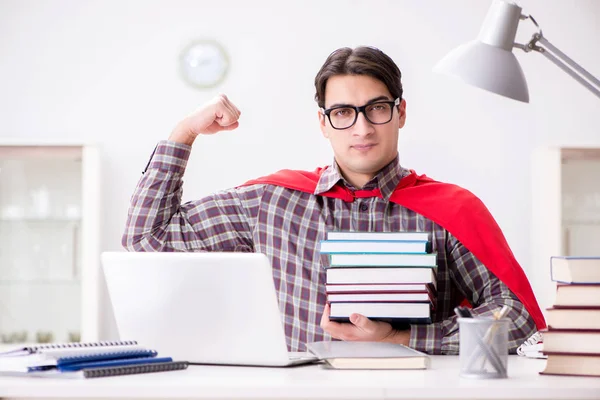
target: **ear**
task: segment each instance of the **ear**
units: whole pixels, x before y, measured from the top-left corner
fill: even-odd
[[[326,116],[322,114],[320,110],[318,112],[319,122],[320,128],[322,133],[324,137],[328,139],[329,137],[329,135],[326,128]]]
[[[404,124],[405,126],[406,116],[406,102],[403,98],[398,108],[399,114],[399,129],[403,128]]]

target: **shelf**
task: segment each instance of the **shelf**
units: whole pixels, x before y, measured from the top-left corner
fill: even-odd
[[[570,220],[564,219],[566,220],[562,220],[562,224],[565,226],[569,225],[590,226],[600,226],[600,219],[596,220]]]
[[[0,218],[0,222],[10,222],[15,223],[28,222],[26,223],[33,222],[33,223],[37,222],[44,223],[42,222],[54,223],[77,222],[81,222],[81,218],[76,219],[72,218],[48,218],[26,217],[21,218]]]
[[[0,285],[8,285],[23,284],[21,285],[38,284],[50,285],[59,284],[79,284],[82,282],[78,279],[73,279],[69,280],[65,279],[59,279],[55,280],[49,279],[40,279],[22,280],[18,280],[0,280]]]

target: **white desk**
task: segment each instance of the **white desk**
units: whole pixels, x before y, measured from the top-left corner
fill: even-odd
[[[478,380],[462,379],[458,377],[458,356],[433,356],[431,369],[420,371],[346,371],[325,369],[318,365],[284,368],[238,367],[210,366],[190,366],[187,370],[160,373],[80,380],[0,377],[0,398],[122,398],[173,399],[177,398],[198,399],[439,399],[600,399],[600,378],[585,378],[538,375],[545,365],[545,360],[531,359],[514,356],[509,356],[508,379],[496,380]]]

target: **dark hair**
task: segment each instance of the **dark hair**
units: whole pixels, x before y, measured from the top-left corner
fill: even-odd
[[[384,83],[388,89],[393,99],[402,97],[403,90],[401,80],[401,71],[391,58],[377,48],[364,46],[352,49],[347,47],[338,49],[329,55],[325,62],[315,77],[315,86],[316,90],[315,99],[319,107],[324,107],[325,101],[325,91],[328,79],[333,76],[340,75],[368,75]]]

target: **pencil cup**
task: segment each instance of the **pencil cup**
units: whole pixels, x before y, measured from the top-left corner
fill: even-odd
[[[507,378],[508,348],[508,333],[509,319],[497,319],[477,317],[475,318],[458,318],[460,343],[459,351],[460,377],[480,379],[501,378]]]

